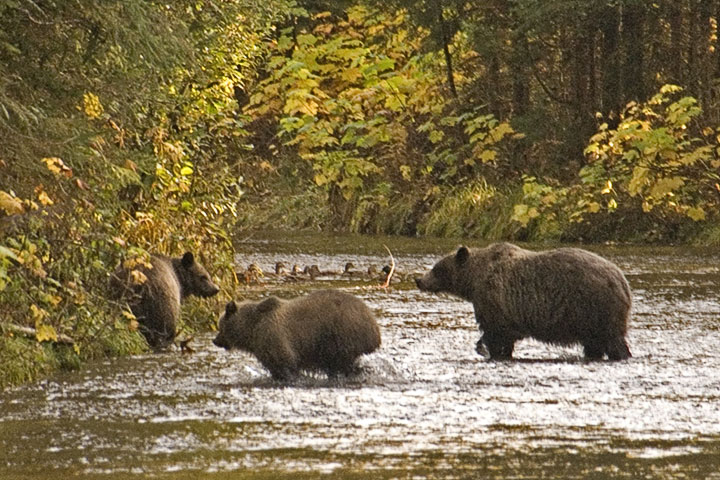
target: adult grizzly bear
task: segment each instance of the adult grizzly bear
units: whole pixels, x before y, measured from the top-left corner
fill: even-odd
[[[625,338],[628,318],[631,307],[631,292],[623,274],[615,264],[593,253],[578,248],[563,248],[540,252],[529,251],[508,243],[497,243],[481,249],[469,249],[464,246],[439,261],[425,277],[415,279],[421,291],[450,293],[473,303],[477,323],[484,333],[478,344],[478,353],[485,344],[492,359],[511,359],[515,341],[529,337],[545,342],[562,345],[581,343],[586,358],[595,360],[607,355],[610,360],[622,360],[631,357]]]
[[[129,269],[120,264],[111,278],[111,288],[116,298],[127,300],[131,310],[139,322],[139,329],[151,347],[157,349],[165,348],[173,342],[176,334],[176,324],[180,316],[180,305],[182,300],[191,295],[209,297],[218,293],[219,288],[211,279],[205,268],[197,262],[191,252],[186,252],[182,257],[172,258],[161,255],[152,255],[150,259],[151,269],[143,264]]]
[[[356,359],[361,355],[373,352],[380,346],[381,340],[379,328],[371,311],[361,300],[352,295],[335,290],[318,290],[306,296],[287,301],[272,297],[256,302],[237,303],[230,301],[219,321],[219,333],[212,343],[226,349],[238,348],[253,353],[276,380],[287,380],[303,369],[324,371],[331,376],[351,373]]]

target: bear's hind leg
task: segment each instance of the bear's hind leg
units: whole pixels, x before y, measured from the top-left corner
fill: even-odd
[[[605,352],[605,347],[596,339],[591,340],[587,340],[583,342],[584,357],[588,360],[593,361],[601,360]]]
[[[609,360],[613,361],[626,360],[632,356],[629,349],[624,337],[616,337],[607,342],[606,351]]]

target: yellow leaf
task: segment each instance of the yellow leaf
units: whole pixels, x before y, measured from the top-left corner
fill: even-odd
[[[58,175],[63,175],[68,178],[72,177],[72,169],[64,164],[63,160],[57,157],[46,157],[42,159],[42,160],[50,171]]]
[[[40,203],[46,206],[50,206],[54,204],[53,200],[52,200],[44,190],[42,186],[39,186],[35,188],[35,192],[37,196]]]
[[[77,355],[80,355],[80,346],[76,343],[73,344],[73,349]]]
[[[590,213],[596,213],[600,210],[601,206],[599,203],[595,202],[589,202],[586,206],[587,211]]]
[[[680,187],[685,183],[681,177],[676,176],[672,177],[668,177],[662,178],[656,182],[651,189],[650,193],[653,197],[658,198],[668,195],[672,195],[675,190]]]
[[[104,111],[103,107],[99,100],[99,97],[91,93],[85,93],[83,96],[83,110],[87,116],[91,119],[96,119],[101,117]]]
[[[432,130],[429,135],[429,139],[431,143],[435,144],[441,141],[444,137],[444,132],[441,130]]]
[[[53,326],[37,323],[36,326],[36,338],[38,342],[48,341],[52,341],[57,342],[58,338],[57,332]]]
[[[146,275],[142,272],[138,270],[132,270],[130,273],[130,277],[132,285],[140,285],[144,284],[147,280],[147,279]]]
[[[688,209],[686,213],[689,217],[695,221],[701,221],[706,219],[705,211],[702,208],[698,207],[692,207]]]
[[[24,208],[22,204],[18,199],[11,195],[6,192],[0,190],[0,210],[4,210],[9,215],[20,214],[24,212]]]
[[[608,194],[612,191],[613,185],[612,187],[612,182],[609,180],[608,179],[606,186],[601,192],[603,194]]]
[[[493,150],[484,150],[480,153],[479,157],[482,162],[483,163],[487,163],[491,162],[495,160],[497,155],[497,152]]]
[[[33,303],[30,307],[31,315],[34,320],[36,324],[41,322],[48,316],[48,312],[34,304]]]

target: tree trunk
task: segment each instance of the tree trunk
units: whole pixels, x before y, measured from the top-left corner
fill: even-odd
[[[510,65],[512,78],[512,115],[517,116],[524,115],[529,109],[530,99],[529,80],[530,74],[527,62],[530,61],[527,57],[528,53],[527,39],[524,33],[517,36],[513,45],[515,53],[512,58],[512,64]]]
[[[645,39],[644,31],[645,15],[644,6],[632,3],[624,6],[621,19],[622,38],[625,54],[623,68],[622,88],[623,92],[623,104],[633,100],[638,101],[644,100],[646,96],[646,88],[643,77],[644,65],[644,52],[643,48]]]
[[[454,75],[452,63],[452,56],[449,49],[450,37],[449,33],[447,31],[446,23],[443,17],[443,11],[441,2],[438,2],[438,20],[440,28],[441,42],[442,42],[446,65],[447,82],[450,90],[454,98],[457,98],[458,96],[454,80]]]
[[[687,72],[685,59],[686,57],[683,46],[686,42],[686,34],[684,30],[684,22],[683,7],[677,2],[669,2],[668,15],[668,21],[670,29],[670,43],[667,61],[668,69],[665,81],[680,85],[684,84]]]
[[[602,71],[600,109],[607,117],[617,118],[622,107],[621,74],[620,64],[619,43],[620,16],[617,7],[605,6],[599,15],[600,21],[600,30],[602,34],[601,67]]]

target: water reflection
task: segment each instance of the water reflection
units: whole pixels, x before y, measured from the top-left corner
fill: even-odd
[[[384,344],[378,352],[362,359],[362,372],[349,378],[329,379],[322,375],[307,375],[287,384],[277,384],[251,355],[213,348],[210,334],[197,339],[197,352],[187,357],[172,351],[101,363],[80,371],[0,394],[0,478],[43,478],[76,475],[104,478],[235,478],[239,470],[248,478],[316,478],[320,472],[336,478],[639,478],[720,478],[720,391],[718,326],[720,314],[715,291],[719,278],[717,252],[680,249],[628,249],[616,247],[598,250],[622,265],[634,290],[634,313],[628,338],[634,357],[626,362],[585,362],[580,348],[557,348],[532,341],[519,342],[513,362],[488,362],[473,352],[478,337],[470,305],[450,297],[423,294],[404,283],[384,291],[363,281],[341,279],[293,284],[269,281],[262,285],[241,289],[239,295],[256,298],[271,290],[290,297],[319,286],[333,285],[361,296],[377,312]],[[457,242],[381,239],[329,240],[323,237],[248,239],[238,263],[255,262],[269,272],[276,261],[339,268],[350,260],[359,268],[388,261],[383,245],[388,243],[402,271],[421,271]]]

